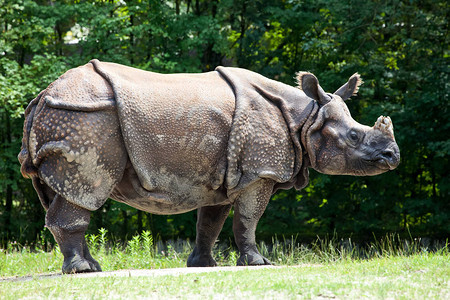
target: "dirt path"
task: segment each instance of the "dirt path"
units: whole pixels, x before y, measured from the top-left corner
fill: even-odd
[[[65,274],[57,273],[47,274],[28,276],[14,277],[0,278],[0,282],[17,282],[47,279],[58,278],[64,276],[69,276],[75,278],[105,277],[135,277],[142,276],[153,277],[170,275],[177,276],[185,274],[200,273],[204,273],[224,271],[257,270],[263,268],[280,268],[280,266],[228,266],[226,267],[210,267],[202,268],[198,267],[161,269],[148,269],[128,270],[124,270],[101,272],[74,274]]]

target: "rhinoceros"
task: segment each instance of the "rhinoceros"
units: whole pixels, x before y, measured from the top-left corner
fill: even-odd
[[[199,74],[159,74],[116,64],[93,60],[85,65],[69,70],[40,93],[28,106],[25,113],[24,134],[19,159],[23,176],[30,177],[46,213],[45,223],[59,245],[64,258],[63,273],[101,271],[100,265],[90,254],[84,237],[90,220],[90,212],[98,209],[110,198],[153,214],[176,214],[198,209],[196,245],[187,262],[187,266],[216,266],[211,250],[231,209],[234,206],[233,231],[240,254],[237,265],[263,265],[271,263],[257,251],[254,231],[272,194],[279,189],[301,189],[308,184],[309,167],[326,174],[375,175],[396,168],[400,159],[399,149],[394,138],[392,122],[389,117],[380,116],[373,127],[364,126],[353,120],[344,101],[356,94],[362,81],[357,73],[333,94],[324,92],[315,76],[307,72],[297,72],[298,87],[286,85],[245,69],[218,66],[215,71]]]

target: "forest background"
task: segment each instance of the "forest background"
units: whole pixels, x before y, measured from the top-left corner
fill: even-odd
[[[12,242],[32,244],[41,238],[51,240],[51,234],[44,227],[44,211],[30,181],[21,177],[17,155],[20,151],[23,123],[23,113],[27,103],[68,69],[87,63],[92,58],[119,63],[162,73],[209,71],[220,65],[246,68],[295,86],[294,74],[299,71],[310,71],[317,76],[325,90],[333,92],[355,72],[359,72],[365,81],[358,96],[347,102],[354,118],[362,124],[372,125],[380,114],[391,116],[402,157],[401,165],[395,170],[376,177],[326,176],[311,170],[310,185],[301,191],[289,190],[275,193],[256,231],[258,238],[268,240],[275,235],[288,237],[294,234],[301,241],[307,241],[317,236],[334,235],[366,241],[392,232],[405,237],[449,238],[450,229],[450,200],[449,163],[450,145],[449,78],[448,1],[386,0],[367,1],[315,0],[220,0],[130,1],[120,0],[62,1],[0,0],[0,246]],[[89,232],[97,232],[102,226],[123,241],[141,230],[151,230],[153,235],[165,239],[180,237],[194,240],[195,234],[196,212],[170,216],[152,215],[113,201],[108,201],[100,210],[93,212]],[[232,238],[231,223],[228,219],[220,237],[222,241]]]

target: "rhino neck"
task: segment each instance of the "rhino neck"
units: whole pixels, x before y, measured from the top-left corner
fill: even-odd
[[[296,153],[296,162],[299,161],[295,165],[293,176],[289,184],[284,187],[277,187],[280,188],[286,189],[294,187],[298,190],[302,189],[309,183],[309,168],[311,165],[310,158],[305,143],[305,135],[316,120],[318,115],[319,107],[316,101],[312,100],[311,102],[303,101],[308,103],[301,112],[300,116],[305,116],[300,122],[296,123],[296,126],[288,126],[291,132],[292,140],[294,144],[294,149]]]
[[[309,116],[299,131],[301,138],[301,145],[305,156],[309,156],[307,149],[307,135],[310,134],[310,130],[312,126],[316,123],[318,116],[320,108],[317,102],[313,101],[314,105]]]
[[[295,158],[294,167],[291,179],[287,182],[279,183],[275,186],[275,190],[282,189],[289,189],[294,187],[298,190],[302,189],[308,184],[309,178],[309,173],[308,169],[311,165],[306,146],[304,142],[304,136],[317,118],[319,107],[316,101],[306,96],[301,90],[279,83],[285,87],[282,93],[279,93],[280,89],[270,89],[271,86],[263,88],[254,86],[258,93],[278,107],[282,113],[289,131],[294,148],[295,154]]]

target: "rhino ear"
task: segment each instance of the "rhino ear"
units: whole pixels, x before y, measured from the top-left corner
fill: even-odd
[[[339,96],[344,100],[348,99],[352,96],[356,96],[357,93],[359,89],[359,87],[363,82],[358,73],[354,73],[349,79],[348,82],[339,88],[334,94],[338,95]]]
[[[320,104],[323,105],[329,102],[331,99],[324,91],[321,87],[317,78],[312,73],[306,72],[297,72],[297,83],[299,88],[309,97],[315,100]]]

